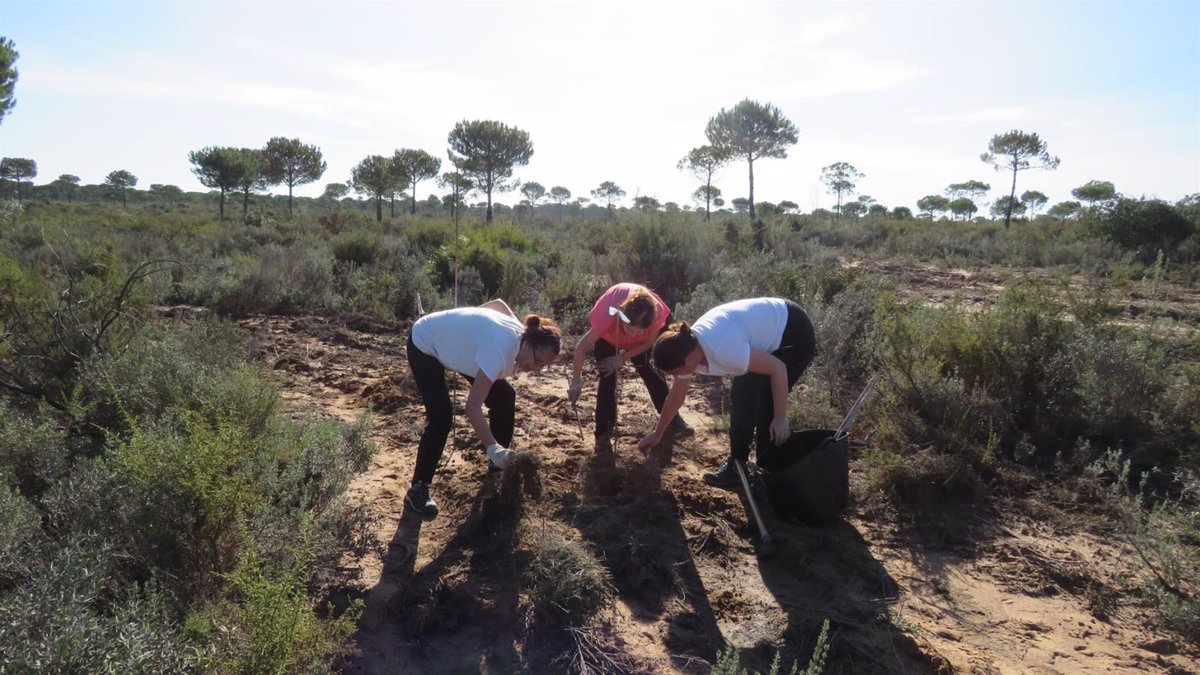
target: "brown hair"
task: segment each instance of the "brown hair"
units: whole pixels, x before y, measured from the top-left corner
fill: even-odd
[[[660,370],[669,372],[682,366],[688,356],[699,343],[690,326],[685,322],[677,322],[670,325],[664,332],[660,334],[655,343],[652,356],[655,366]]]
[[[653,323],[657,310],[657,306],[651,294],[645,288],[639,287],[632,290],[620,307],[621,311],[629,318],[631,324],[641,328],[647,328]]]
[[[522,342],[529,341],[533,350],[552,349],[557,356],[561,349],[561,331],[553,319],[549,317],[545,317],[531,313],[526,315],[524,321],[525,329],[521,337]]]

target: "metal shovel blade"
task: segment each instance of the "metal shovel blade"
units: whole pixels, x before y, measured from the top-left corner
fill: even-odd
[[[850,426],[859,413],[873,389],[879,377],[877,372],[869,381],[841,424],[834,434],[834,441],[840,440],[845,437]]]

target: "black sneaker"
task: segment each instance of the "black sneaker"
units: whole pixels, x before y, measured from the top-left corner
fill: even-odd
[[[714,487],[727,488],[732,488],[736,486],[741,482],[733,458],[727,458],[721,466],[716,472],[706,473],[702,476],[704,482]]]
[[[412,509],[418,513],[424,521],[431,521],[438,515],[439,511],[436,501],[430,496],[429,483],[417,482],[411,485],[406,494],[404,502],[407,507]]]
[[[695,434],[695,429],[681,416],[677,414],[672,420],[668,428],[678,437],[689,437]]]

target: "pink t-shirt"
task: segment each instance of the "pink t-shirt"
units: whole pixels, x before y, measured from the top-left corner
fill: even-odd
[[[643,286],[632,283],[620,283],[611,287],[599,297],[589,315],[589,320],[592,330],[599,334],[601,338],[620,349],[630,349],[653,339],[665,325],[670,312],[665,302],[656,294]],[[631,324],[624,324],[618,315],[609,313],[609,308],[613,307],[620,308],[631,293],[640,288],[648,291],[656,306],[654,319],[648,328],[641,329]]]

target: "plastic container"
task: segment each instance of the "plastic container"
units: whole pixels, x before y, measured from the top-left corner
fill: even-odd
[[[780,518],[801,521],[810,524],[820,524],[837,520],[848,504],[849,492],[848,441],[846,436],[834,441],[834,429],[808,429],[795,431],[784,444],[759,458],[759,468],[773,508]]]

